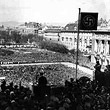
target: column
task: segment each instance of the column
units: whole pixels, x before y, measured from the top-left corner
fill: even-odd
[[[103,50],[102,40],[98,40],[98,44],[97,49],[98,54],[100,54]]]
[[[95,53],[97,48],[97,44],[96,39],[93,38],[92,41],[92,48],[91,61],[92,63],[96,63],[95,57]]]
[[[85,45],[84,46],[85,41],[84,38],[85,40],[84,35],[82,35],[82,49],[84,52],[84,47]]]
[[[100,52],[105,53],[105,41],[103,39],[102,41],[101,47],[102,45],[101,49],[102,47],[102,51]]]
[[[94,49],[96,53],[98,50],[97,51],[98,47],[98,40],[95,39],[95,46]]]
[[[104,41],[100,40],[100,48],[99,53],[103,52],[103,45]]]
[[[104,47],[104,54],[107,55],[108,53],[108,48],[109,44],[108,46],[108,42],[109,41],[105,40]]]
[[[93,37],[92,42],[92,54],[94,54],[95,50],[95,41],[96,41]]]
[[[109,53],[109,45],[107,40],[106,45],[106,55],[110,54]]]
[[[100,49],[99,42],[99,40],[96,40],[96,52],[98,53]]]
[[[108,53],[110,56],[110,41],[108,41]]]

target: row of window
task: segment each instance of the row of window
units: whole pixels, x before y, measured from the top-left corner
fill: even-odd
[[[100,41],[103,41],[101,43],[103,44],[107,43],[106,42],[105,40],[98,40],[96,39],[97,45],[98,43],[99,45]],[[110,44],[110,41],[108,41],[108,44]]]
[[[24,29],[20,31],[22,32],[20,33],[37,33],[39,31],[35,30],[30,30],[32,29],[28,30]]]
[[[70,42],[66,42],[64,43],[68,45],[72,45],[76,46],[78,44],[68,43]],[[87,46],[87,44],[82,44],[84,45],[80,44],[79,45],[80,47],[84,46],[83,47]]]
[[[72,38],[70,38],[66,37],[66,41],[72,41]],[[92,39],[89,39],[89,43],[91,44],[92,43]],[[74,42],[77,42],[77,40],[78,39],[74,38]],[[80,37],[79,41],[82,42],[82,39]],[[64,37],[62,37],[62,41],[64,41]],[[87,43],[87,39],[85,39],[85,43]]]

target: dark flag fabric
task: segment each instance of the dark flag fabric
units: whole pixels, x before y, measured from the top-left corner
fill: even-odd
[[[98,13],[93,13],[81,12],[81,14],[80,18],[81,16],[80,21],[80,25],[79,29],[82,30],[97,30],[97,25],[98,17]]]

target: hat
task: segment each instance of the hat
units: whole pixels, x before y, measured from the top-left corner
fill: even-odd
[[[64,103],[63,106],[65,108],[69,108],[70,107],[68,103]]]
[[[14,95],[14,91],[12,91],[11,90],[10,95]]]
[[[54,108],[52,107],[47,107],[46,110],[54,110]]]
[[[91,99],[91,98],[89,95],[85,95],[85,101],[89,102]]]
[[[12,99],[11,104],[16,104],[15,100],[13,100]]]
[[[65,108],[63,107],[59,107],[59,109],[57,110],[65,110]]]
[[[58,97],[52,96],[51,95],[51,100],[55,102],[59,102],[59,101]]]
[[[44,70],[40,70],[40,74],[44,74]]]
[[[65,102],[70,103],[71,103],[70,99],[69,98],[65,98]]]

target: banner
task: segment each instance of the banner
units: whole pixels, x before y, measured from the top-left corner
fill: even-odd
[[[97,30],[98,14],[99,13],[93,13],[81,12],[81,14],[80,18],[81,16],[80,21],[80,25],[79,29],[82,30]]]

